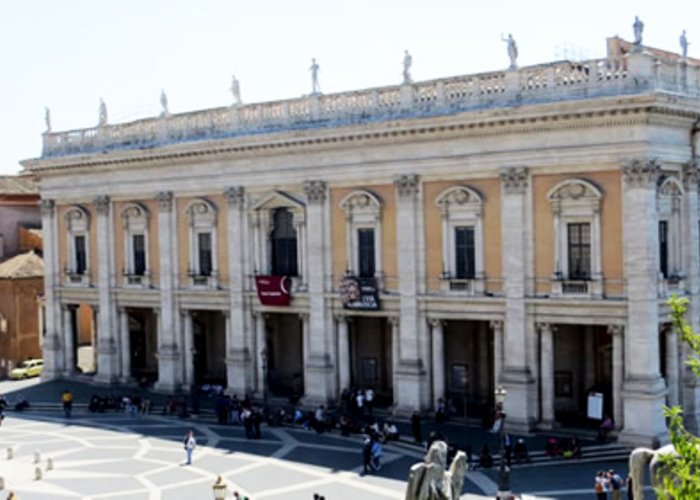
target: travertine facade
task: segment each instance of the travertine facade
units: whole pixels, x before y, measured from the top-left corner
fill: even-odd
[[[225,382],[230,392],[302,396],[307,403],[337,399],[345,386],[370,386],[399,413],[431,408],[438,398],[466,399],[470,412],[484,411],[492,403],[495,384],[506,386],[508,423],[519,430],[573,422],[585,415],[588,392],[604,393],[604,407],[628,441],[648,441],[664,433],[661,404],[682,402],[693,425],[700,412],[696,385],[681,363],[682,349],[667,324],[665,300],[672,291],[690,296],[695,327],[700,313],[700,252],[697,159],[700,111],[700,68],[694,61],[641,51],[594,61],[559,63],[360,91],[214,109],[76,131],[45,133],[43,157],[23,163],[40,180],[46,252],[46,377],[66,377],[75,371],[76,342],[83,338],[75,307],[92,307],[97,381],[112,383],[150,378],[160,390],[175,391],[209,381]],[[263,305],[256,292],[256,277],[292,276],[278,284],[292,293],[289,305]],[[372,306],[347,308],[349,276],[380,290]]]

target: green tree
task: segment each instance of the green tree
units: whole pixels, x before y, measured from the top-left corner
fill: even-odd
[[[669,455],[662,458],[663,464],[671,473],[665,477],[662,487],[657,490],[657,495],[663,499],[700,499],[700,439],[686,429],[683,420],[683,411],[681,407],[664,407],[664,414],[667,419],[670,439],[678,454],[677,458]],[[694,332],[685,319],[689,300],[674,294],[667,302],[670,307],[673,326],[683,342],[688,345],[695,354],[690,356],[685,362],[696,376],[700,378],[700,334]]]

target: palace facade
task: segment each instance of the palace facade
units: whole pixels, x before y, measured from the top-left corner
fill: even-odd
[[[493,405],[494,387],[504,385],[509,427],[519,431],[580,423],[589,410],[589,394],[601,394],[602,412],[612,415],[624,441],[647,442],[666,433],[661,405],[682,403],[692,427],[700,414],[700,388],[682,362],[687,351],[669,325],[667,298],[673,293],[689,296],[691,324],[698,328],[700,309],[700,218],[697,153],[700,118],[700,63],[658,50],[619,50],[630,45],[618,40],[606,58],[579,62],[568,61],[387,87],[174,114],[122,124],[101,123],[96,128],[44,134],[43,156],[22,163],[39,180],[45,249],[46,379],[92,373],[96,382],[115,384],[152,381],[157,389],[175,392],[203,383],[220,383],[239,395],[301,396],[307,404],[337,400],[344,387],[373,387],[379,399],[399,413],[431,409],[438,398],[449,398],[475,415]]]

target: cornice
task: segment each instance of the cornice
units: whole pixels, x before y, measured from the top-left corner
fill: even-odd
[[[169,166],[181,162],[231,157],[245,158],[257,155],[302,153],[319,150],[383,144],[451,139],[457,137],[477,138],[490,136],[620,126],[655,123],[663,116],[689,120],[700,118],[700,109],[694,111],[678,106],[676,101],[664,95],[648,94],[635,96],[598,99],[590,101],[549,103],[506,109],[462,113],[446,116],[399,119],[378,123],[358,124],[308,130],[233,137],[228,139],[172,144],[148,150],[125,150],[94,154],[32,159],[23,161],[23,166],[38,175],[50,175],[60,169],[62,174],[90,168],[119,166],[126,168],[142,168],[144,164]]]

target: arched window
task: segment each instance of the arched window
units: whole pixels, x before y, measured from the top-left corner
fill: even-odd
[[[682,246],[681,223],[682,198],[684,193],[681,183],[674,177],[661,177],[657,191],[658,228],[659,254],[658,268],[661,287],[665,287],[670,283],[682,288],[682,281],[685,276],[683,271],[681,251]],[[666,291],[662,288],[662,294]]]
[[[583,179],[568,179],[559,183],[549,191],[548,197],[554,218],[554,266],[552,295],[557,296],[564,294],[601,296],[602,292],[602,279],[600,209],[603,193],[594,183]]]
[[[297,233],[294,227],[293,220],[293,214],[286,208],[279,208],[275,210],[272,218],[273,222],[273,227],[271,235],[272,271],[272,275],[291,276],[298,276],[297,257]]]
[[[382,247],[381,243],[382,233],[381,217],[382,207],[381,200],[374,194],[366,190],[356,190],[347,195],[340,203],[340,207],[344,210],[346,217],[347,270],[350,274],[365,278],[382,278]]]
[[[89,235],[90,223],[89,213],[82,207],[76,206],[69,209],[65,214],[65,218],[68,235],[67,239],[68,247],[67,249],[68,255],[65,272],[69,283],[87,285],[89,284],[89,264],[90,260],[89,249],[90,233]]]
[[[472,294],[484,293],[483,242],[482,215],[483,199],[480,193],[475,189],[465,186],[454,186],[445,190],[436,198],[435,203],[440,209],[442,217],[442,248],[443,270],[442,277],[446,291],[465,292]]]
[[[149,212],[147,208],[138,203],[134,203],[127,206],[122,212],[122,216],[124,235],[124,275],[126,280],[126,284],[131,285],[148,286],[150,273],[149,254]]]
[[[186,212],[189,218],[189,275],[194,286],[206,286],[210,288],[216,288],[218,284],[217,243],[217,209],[210,201],[202,199],[198,199],[191,202],[187,207]]]

